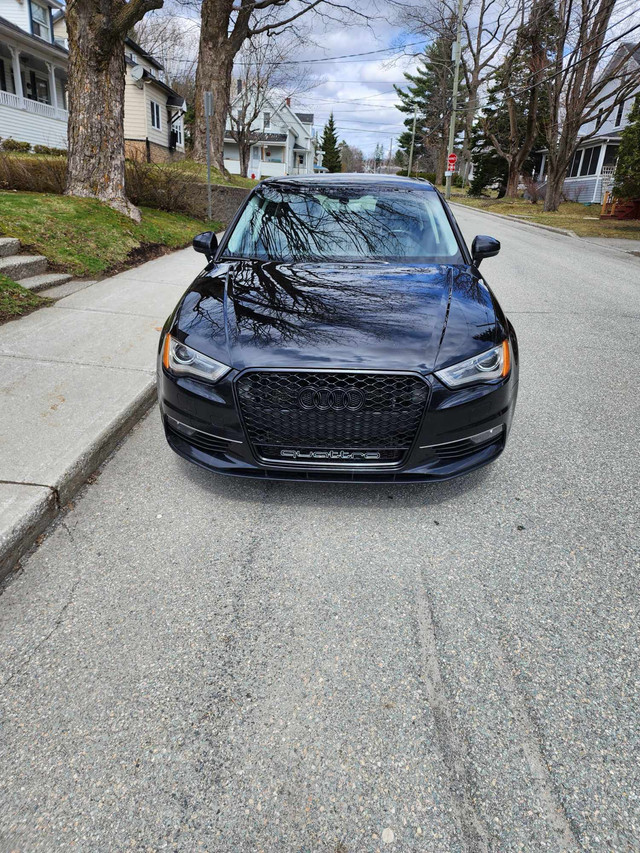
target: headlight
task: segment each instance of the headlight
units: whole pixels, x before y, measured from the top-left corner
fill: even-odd
[[[498,346],[471,358],[434,373],[444,384],[451,388],[456,388],[472,384],[490,381],[505,377],[510,373],[510,352],[509,343],[507,339]]]
[[[189,347],[167,334],[163,345],[163,365],[167,370],[176,375],[192,376],[214,383],[218,381],[232,369],[228,366],[219,362]]]

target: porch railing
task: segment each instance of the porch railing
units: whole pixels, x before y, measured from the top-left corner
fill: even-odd
[[[36,101],[2,90],[0,90],[0,105],[8,106],[26,111],[46,117],[55,119],[66,122],[68,119],[68,111],[54,106]]]

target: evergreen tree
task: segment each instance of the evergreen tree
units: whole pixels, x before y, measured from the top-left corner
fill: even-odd
[[[508,165],[505,159],[497,154],[486,134],[482,122],[476,122],[473,127],[470,142],[471,157],[473,166],[473,178],[469,186],[468,192],[469,196],[481,196],[484,190],[497,184],[500,188],[498,197],[503,197],[506,187],[508,172]]]
[[[398,144],[408,159],[411,144],[414,109],[418,108],[414,152],[414,171],[418,165],[428,167],[434,165],[437,183],[442,183],[446,165],[451,107],[451,96],[453,76],[452,47],[453,38],[447,35],[436,39],[427,48],[415,74],[404,73],[409,84],[405,89],[395,86],[401,102],[396,107],[407,116],[404,122],[407,129],[399,138]],[[465,105],[465,87],[461,80],[458,102],[460,109]],[[425,156],[429,152],[431,156],[426,163]]]
[[[628,117],[629,122],[622,132],[621,141],[615,175],[615,185],[614,192],[616,196],[624,198],[640,198],[640,94],[635,99],[634,105]]]
[[[322,165],[333,173],[341,171],[341,159],[337,135],[333,113],[331,113],[329,119],[325,125],[321,142],[321,147],[323,154]]]

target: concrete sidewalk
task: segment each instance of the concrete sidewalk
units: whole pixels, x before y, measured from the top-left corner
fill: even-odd
[[[184,290],[203,266],[204,258],[189,248],[149,262],[61,299],[55,305],[0,327],[0,525],[0,579],[9,570],[155,398],[155,360],[159,331]]]

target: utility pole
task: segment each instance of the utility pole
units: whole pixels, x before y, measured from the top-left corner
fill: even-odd
[[[463,0],[458,0],[457,36],[456,36],[454,60],[454,74],[452,100],[452,107],[450,123],[449,136],[448,155],[454,152],[453,151],[455,140],[456,117],[458,95],[461,54],[461,37],[463,10]],[[450,199],[451,195],[451,174],[446,176],[446,199]]]
[[[413,161],[415,138],[416,127],[417,111],[417,105],[415,105],[414,108],[413,125],[411,142],[409,160],[407,173],[409,178],[411,175],[413,165]]]
[[[387,173],[391,175],[391,161],[392,155],[393,137],[391,137],[390,142],[389,153],[388,164],[388,168]]]

